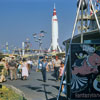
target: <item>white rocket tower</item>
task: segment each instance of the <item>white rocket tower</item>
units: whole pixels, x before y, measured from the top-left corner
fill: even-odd
[[[49,51],[61,52],[61,50],[58,43],[58,20],[56,14],[56,9],[54,4],[54,9],[52,19],[52,38],[51,45],[49,49]]]

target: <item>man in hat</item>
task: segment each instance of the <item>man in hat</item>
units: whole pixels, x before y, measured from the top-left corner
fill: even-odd
[[[48,66],[48,64],[45,58],[44,58],[42,62],[42,70],[41,70],[43,78],[43,81],[46,82],[46,69]]]
[[[59,77],[59,70],[61,62],[61,60],[57,58],[59,57],[57,55],[55,59],[53,62],[53,66],[55,74],[56,80],[57,81]]]
[[[15,62],[13,55],[11,58],[11,61],[8,63],[10,71],[10,77],[12,81],[13,79],[13,74],[15,78],[16,81],[17,77],[17,73],[16,75],[17,68],[16,70],[17,66],[16,60]]]

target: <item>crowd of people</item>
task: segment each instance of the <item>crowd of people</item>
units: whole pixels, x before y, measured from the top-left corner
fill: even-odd
[[[63,59],[59,59],[58,56],[54,56],[56,57],[48,61],[47,60],[45,57],[43,59],[39,60],[38,65],[38,69],[40,69],[42,73],[43,77],[43,81],[46,82],[46,72],[49,71],[54,71],[54,73],[56,80],[55,78],[56,81],[61,80],[62,75],[64,70],[64,64],[65,60]]]
[[[30,71],[32,67],[32,65],[33,65],[31,60],[29,59],[24,58],[19,61],[16,60],[15,56],[11,56],[13,57],[8,57],[10,58],[6,60],[5,58],[0,59],[0,67],[3,66],[3,67],[0,71],[0,82],[2,82],[6,81],[6,76],[10,76],[10,80],[13,81],[11,80],[23,79],[21,80],[26,80],[30,73]]]
[[[49,60],[48,61],[46,57],[42,57],[44,58],[40,60],[39,61],[37,65],[37,68],[35,64],[34,66],[34,62],[33,60],[28,58],[29,59],[23,58],[18,61],[17,61],[15,56],[11,56],[13,57],[9,57],[9,60],[7,60],[4,58],[0,59],[0,67],[3,66],[5,67],[1,70],[0,71],[0,82],[4,82],[7,81],[6,76],[10,76],[10,79],[11,81],[19,79],[23,80],[27,80],[28,76],[29,77],[31,69],[32,71],[33,69],[31,68],[35,66],[36,68],[36,71],[39,70],[41,71],[43,77],[43,81],[46,82],[46,72],[49,71],[54,71],[56,80],[57,82],[60,78],[61,79],[63,73],[64,67],[64,60],[59,59],[57,55],[55,58]]]

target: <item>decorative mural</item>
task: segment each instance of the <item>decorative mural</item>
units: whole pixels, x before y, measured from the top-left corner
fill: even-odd
[[[71,78],[71,99],[89,99],[100,100],[100,44],[72,44],[71,47],[71,69],[72,73]]]

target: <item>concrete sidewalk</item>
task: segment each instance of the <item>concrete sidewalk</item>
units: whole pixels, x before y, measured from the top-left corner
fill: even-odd
[[[45,82],[42,81],[42,76],[41,72],[35,72],[35,70],[34,68],[31,72],[31,73],[27,80],[19,80],[21,79],[10,81],[12,80],[7,79],[7,83],[6,81],[5,84],[13,85],[15,87],[19,89],[24,92],[25,96],[28,100],[56,100],[56,98],[57,96],[60,83],[59,81],[57,82],[56,82],[54,77],[53,76],[53,72],[47,72],[47,81]]]

